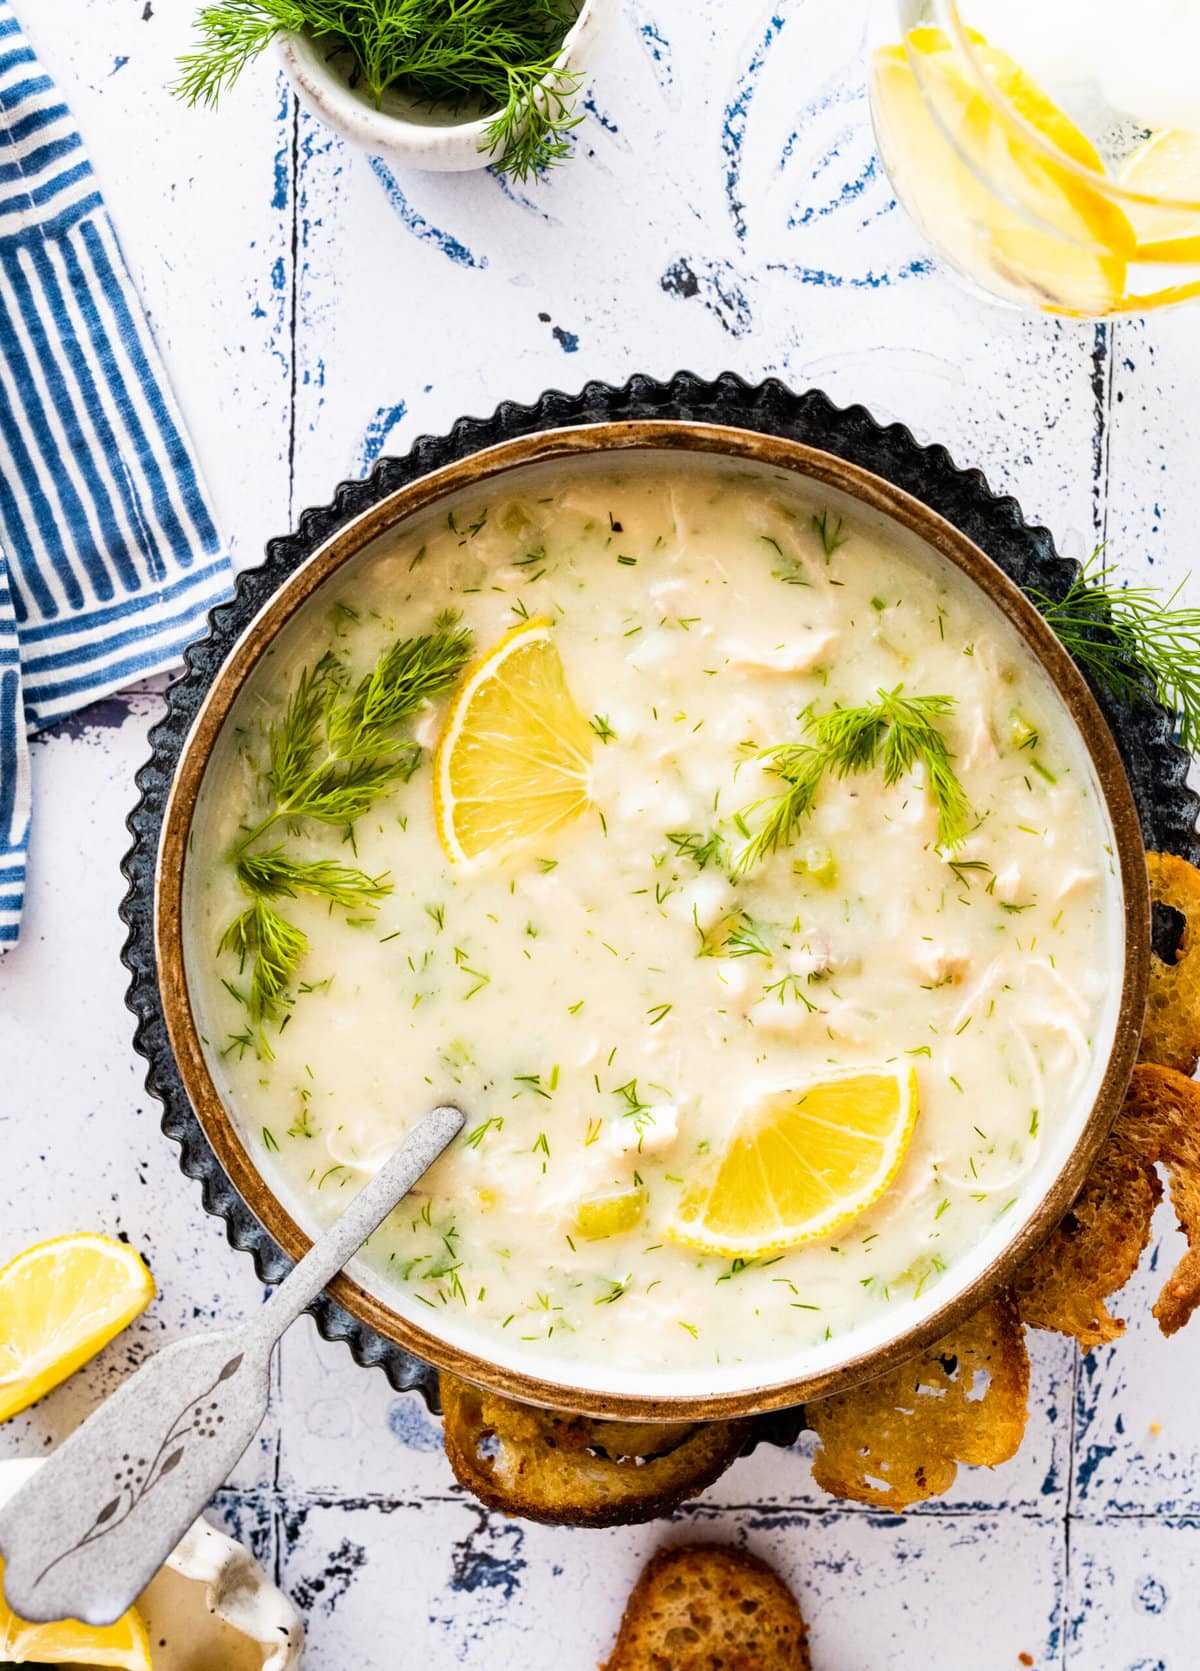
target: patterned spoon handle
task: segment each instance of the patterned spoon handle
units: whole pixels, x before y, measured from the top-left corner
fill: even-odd
[[[457,1135],[464,1123],[461,1111],[445,1105],[432,1111],[297,1265],[256,1318],[238,1329],[179,1340],[150,1359],[69,1438],[0,1513],[0,1552],[6,1561],[2,1585],[9,1604],[18,1616],[35,1623],[71,1617],[96,1626],[113,1623],[135,1600],[226,1478],[258,1429],[267,1408],[270,1354],[277,1339],[350,1258]]]

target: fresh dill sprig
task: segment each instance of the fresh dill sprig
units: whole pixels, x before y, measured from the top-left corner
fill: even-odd
[[[354,823],[390,785],[410,779],[422,759],[419,745],[395,733],[423,704],[444,694],[460,673],[470,652],[470,634],[461,628],[396,642],[378,658],[375,667],[350,689],[340,662],[330,653],[300,675],[281,719],[269,725],[267,737],[269,764],[266,775],[273,797],[266,816],[242,839],[239,853],[277,822],[307,819],[338,825]]]
[[[173,90],[190,103],[212,106],[280,33],[298,33],[315,41],[353,87],[361,85],[378,110],[388,89],[422,102],[488,116],[483,148],[494,155],[497,168],[523,180],[563,159],[570,150],[569,132],[582,118],[574,109],[579,77],[559,67],[563,41],[580,10],[576,0],[297,0],[220,0],[202,7],[196,16],[197,44],[179,59],[180,75]]]
[[[265,848],[257,844],[280,823],[297,836],[305,820],[349,826],[398,781],[409,779],[421,761],[422,749],[400,731],[424,704],[445,693],[463,668],[470,651],[470,634],[459,628],[394,642],[355,684],[338,658],[329,652],[299,673],[280,717],[266,727],[266,766],[259,772],[268,803],[262,817],[244,832],[228,855],[241,889],[253,902],[230,923],[219,941],[218,952],[237,956],[240,973],[250,969],[247,992],[228,987],[243,1003],[260,1034],[267,1023],[281,1021],[292,1002],[291,987],[308,949],[308,938],[270,902],[302,895],[323,899],[332,908],[369,912],[392,890],[389,880],[329,858],[300,858],[282,841]]]
[[[307,936],[279,913],[265,898],[260,896],[228,925],[219,943],[218,952],[230,952],[238,958],[239,973],[244,973],[248,962],[251,970],[249,986],[244,1000],[251,1020],[259,1026],[279,1019],[290,1006],[289,989],[308,948]]]
[[[855,708],[835,708],[821,716],[806,708],[800,719],[810,742],[777,745],[758,756],[786,786],[781,794],[743,809],[743,817],[765,808],[765,819],[736,856],[735,875],[742,875],[757,862],[789,845],[812,810],[827,772],[840,779],[881,765],[885,785],[891,787],[917,765],[923,766],[927,790],[937,807],[937,843],[944,851],[959,846],[968,832],[973,812],[952,764],[949,747],[935,720],[952,712],[956,699],[943,695],[904,697],[902,685],[890,691],[879,689],[876,702]]]
[[[1103,565],[1098,551],[1079,573],[1062,599],[1056,600],[1036,589],[1028,594],[1069,654],[1106,694],[1131,707],[1145,706],[1150,694],[1147,682],[1160,702],[1177,716],[1181,743],[1192,754],[1200,748],[1200,608],[1177,605],[1182,586],[1165,597],[1156,587],[1121,585],[1112,565]]]
[[[242,854],[236,861],[237,877],[247,892],[267,898],[294,897],[300,894],[315,895],[343,908],[353,908],[384,898],[392,889],[384,876],[372,878],[360,870],[328,859],[306,861],[293,858],[282,845],[263,852]]]

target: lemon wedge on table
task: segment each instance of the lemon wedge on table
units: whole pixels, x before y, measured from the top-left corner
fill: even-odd
[[[1001,100],[1070,162],[1060,162],[1043,150],[964,70],[943,31],[924,27],[910,32],[904,43],[878,48],[872,63],[872,87],[882,152],[897,186],[932,239],[965,274],[983,284],[998,279],[1008,292],[1051,312],[1103,315],[1121,303],[1135,234],[1125,213],[1105,195],[1103,161],[1083,132],[1010,57],[972,32],[972,48],[979,66]],[[1096,174],[1095,187],[1069,163]]]
[[[469,670],[455,697],[437,749],[434,767],[435,818],[443,848],[451,861],[494,860],[557,833],[590,807],[590,774],[594,733],[572,698],[549,622],[538,617],[513,629]]]
[[[0,1664],[68,1664],[99,1668],[117,1668],[121,1671],[151,1671],[152,1662],[146,1626],[133,1608],[110,1627],[93,1627],[71,1620],[45,1624],[26,1623],[10,1611],[0,1590]],[[4,1565],[0,1561],[0,1578]]]
[[[1120,185],[1142,195],[1200,204],[1200,132],[1171,129],[1152,135],[1129,156],[1119,176]],[[1200,262],[1200,208],[1186,209],[1132,203],[1128,212],[1137,236],[1136,259],[1148,262]]]
[[[880,1197],[894,1180],[908,1147],[918,1111],[916,1076],[912,1068],[878,1068],[849,1070],[765,1096],[742,1114],[724,1149],[706,1173],[685,1189],[664,1234],[674,1241],[717,1256],[748,1258],[774,1253],[826,1235],[855,1218]]]
[[[152,1275],[140,1256],[124,1243],[98,1234],[82,1233],[62,1237],[31,1247],[0,1270],[0,1422],[34,1403],[85,1363],[146,1308],[156,1291]]]

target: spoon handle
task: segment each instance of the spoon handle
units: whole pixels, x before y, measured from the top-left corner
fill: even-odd
[[[262,1346],[272,1345],[308,1305],[315,1299],[459,1132],[465,1120],[461,1110],[445,1104],[432,1110],[329,1228],[292,1269],[251,1327]]]

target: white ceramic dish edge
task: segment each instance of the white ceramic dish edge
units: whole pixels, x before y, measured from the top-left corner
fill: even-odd
[[[202,1518],[189,1530],[137,1603],[155,1647],[154,1671],[183,1671],[196,1663],[195,1654],[202,1641],[224,1657],[226,1671],[261,1667],[261,1671],[297,1671],[302,1659],[304,1628],[298,1612],[244,1547]],[[41,1466],[44,1458],[0,1460],[0,1504],[11,1498]],[[244,1656],[237,1650],[245,1642]]]

